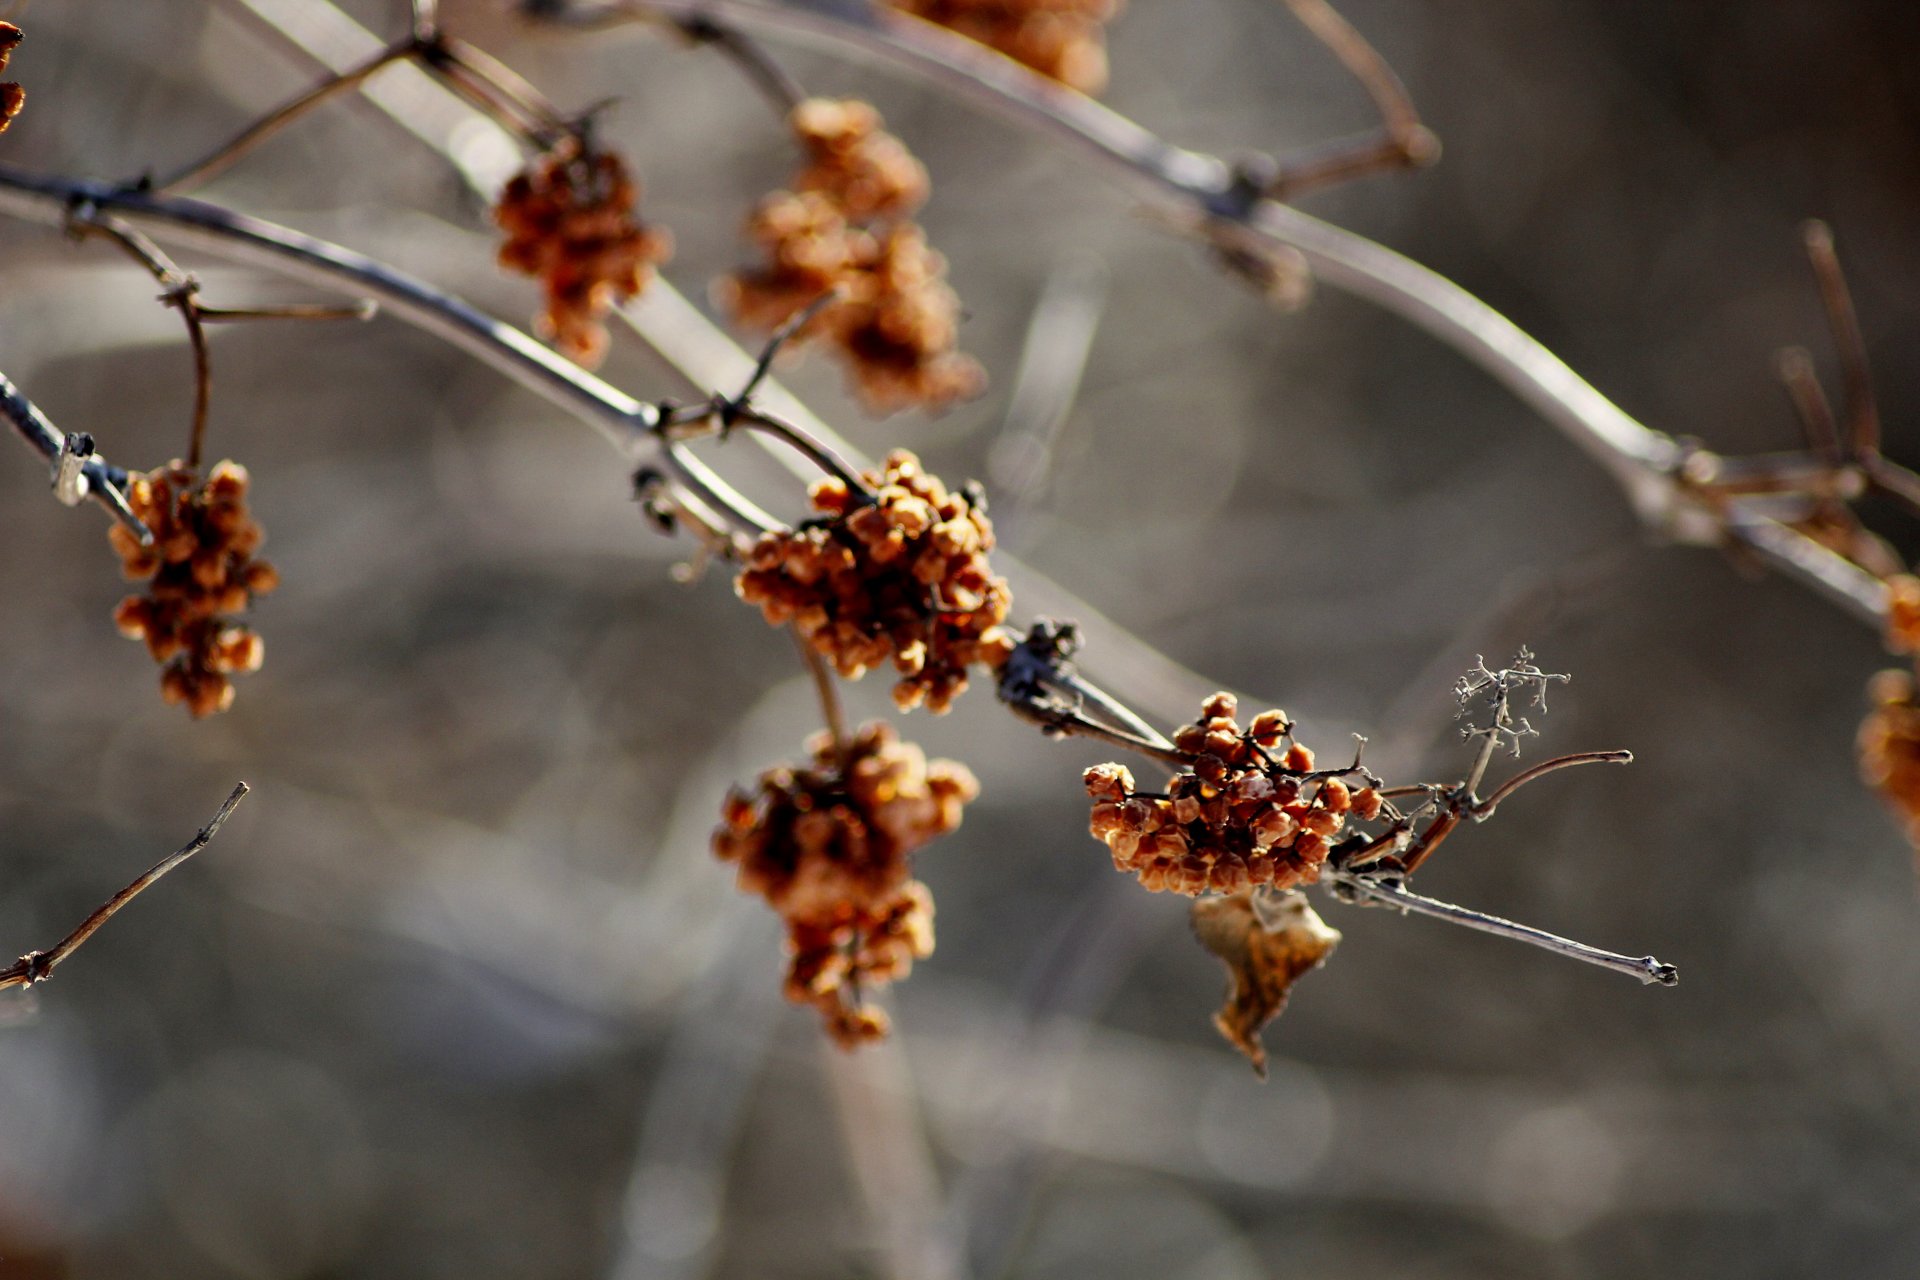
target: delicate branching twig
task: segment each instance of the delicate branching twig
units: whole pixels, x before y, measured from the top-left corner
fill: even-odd
[[[806,98],[805,89],[765,49],[736,29],[716,23],[700,14],[677,20],[675,25],[693,44],[713,47],[733,62],[769,103],[777,115],[785,117]],[[650,16],[637,10],[631,16],[645,20]]]
[[[826,660],[797,629],[790,627],[789,631],[813,682],[836,758],[845,762],[850,739],[842,705],[835,682],[835,674]]]
[[[0,972],[0,989],[32,985],[50,978],[54,970],[120,910],[159,879],[208,844],[250,788],[242,781],[237,785],[210,822],[185,845],[155,865],[106,901],[54,947],[45,951],[31,951]]]

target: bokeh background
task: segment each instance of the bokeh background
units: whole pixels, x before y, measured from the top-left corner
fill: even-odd
[[[1452,843],[1421,877],[1425,891],[1681,967],[1682,985],[1659,990],[1442,924],[1326,904],[1346,941],[1269,1031],[1274,1077],[1262,1086],[1208,1027],[1223,978],[1186,934],[1184,903],[1138,893],[1087,835],[1078,772],[1105,752],[1041,739],[977,691],[908,734],[975,769],[985,796],[919,866],[938,897],[939,950],[894,996],[895,1040],[849,1058],[777,995],[778,923],[706,851],[724,787],[795,754],[816,716],[788,643],[732,599],[724,574],[676,583],[687,548],[650,532],[602,442],[501,378],[397,323],[218,331],[211,453],[245,462],[285,585],[256,611],[269,659],[228,714],[200,724],[158,701],[155,668],[108,620],[123,588],[96,509],[61,510],[24,448],[0,459],[0,947],[45,947],[113,888],[191,834],[239,777],[256,789],[217,843],[101,934],[48,986],[0,1005],[0,1277],[1145,1277],[1910,1277],[1920,1265],[1920,914],[1908,848],[1855,778],[1851,746],[1876,637],[1795,586],[1645,539],[1604,477],[1478,371],[1396,320],[1327,291],[1281,316],[1071,160],[909,83],[808,50],[778,52],[812,90],[870,94],[934,172],[929,234],[948,255],[994,389],[940,419],[863,420],[821,358],[787,381],[864,450],[910,444],[942,475],[990,480],[1006,549],[1204,678],[1145,669],[1095,624],[1085,666],[1170,725],[1219,684],[1286,706],[1330,752],[1361,731],[1398,778],[1459,775],[1449,685],[1474,658],[1527,644],[1566,673],[1537,751],[1631,746],[1638,764],[1554,777]],[[1794,228],[1810,214],[1834,221],[1874,352],[1893,456],[1920,460],[1920,18],[1908,0],[1353,0],[1344,10],[1390,56],[1448,150],[1439,168],[1314,197],[1305,207],[1403,248],[1500,306],[1650,424],[1743,452],[1795,439],[1770,353],[1794,341],[1831,356]],[[11,70],[32,95],[0,162],[112,178],[181,162],[310,81],[311,69],[225,5],[188,0],[44,0],[8,13],[30,33]],[[447,0],[447,21],[573,107],[617,97],[607,122],[681,246],[667,275],[691,295],[742,257],[740,217],[791,165],[777,125],[720,59],[638,30],[582,38],[527,30],[495,0]],[[0,369],[123,464],[153,466],[184,448],[188,353],[148,279],[103,248],[13,221],[0,226]],[[1191,146],[1281,153],[1370,125],[1367,100],[1275,3],[1138,0],[1112,30],[1113,106]],[[487,220],[447,168],[366,104],[346,100],[289,130],[206,194],[379,254],[523,323],[534,289],[493,271]],[[1049,298],[1045,332],[1091,336],[1080,394],[1057,423],[1009,400],[1031,319]],[[743,445],[711,457],[777,511],[798,512],[795,489]],[[311,296],[188,254],[217,302]],[[687,391],[629,340],[606,373],[642,397]],[[384,37],[403,29],[397,3],[345,6]],[[889,713],[873,680],[852,692],[861,714]]]

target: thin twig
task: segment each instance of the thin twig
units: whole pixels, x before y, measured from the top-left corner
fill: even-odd
[[[1306,191],[1385,169],[1429,166],[1440,158],[1439,140],[1421,122],[1403,83],[1388,63],[1357,30],[1325,0],[1283,0],[1297,19],[1337,57],[1371,97],[1382,118],[1381,133],[1360,139],[1341,141],[1282,163],[1263,191],[1273,199],[1291,199]]]
[[[134,185],[159,193],[173,192],[208,181],[283,128],[331,98],[358,87],[361,82],[392,63],[413,56],[420,47],[417,36],[391,45],[358,66],[329,78],[254,123],[207,154],[160,179],[144,178]]]
[[[1425,915],[1471,929],[1523,942],[1567,957],[1631,976],[1646,984],[1677,985],[1677,969],[1650,956],[1637,958],[1604,950],[1516,922],[1416,894],[1397,885],[1382,883],[1363,875],[1335,872],[1328,878],[1338,891],[1345,890],[1406,912]]]
[[[756,88],[780,118],[785,119],[808,96],[799,81],[783,68],[763,47],[736,29],[716,23],[703,16],[695,15],[673,23],[695,45],[713,47],[729,59]],[[650,20],[651,16],[637,10],[631,15],[637,20]]]
[[[1485,799],[1477,801],[1468,808],[1467,814],[1477,821],[1486,819],[1492,815],[1500,803],[1526,784],[1546,774],[1577,765],[1601,763],[1612,764],[1630,764],[1634,759],[1632,752],[1627,750],[1603,750],[1567,754],[1535,765],[1510,778]]]
[[[378,304],[369,299],[363,299],[354,303],[338,306],[318,304],[293,304],[235,308],[198,307],[199,315],[203,323],[225,323],[262,320],[331,321],[368,321],[378,315]]]
[[[1844,275],[1835,250],[1831,228],[1816,219],[1803,225],[1803,236],[1842,365],[1843,375],[1843,415],[1847,426],[1850,449],[1857,458],[1877,453],[1880,445],[1880,424],[1865,341]]]
[[[0,973],[0,990],[39,983],[51,977],[55,969],[119,911],[163,876],[207,845],[250,789],[245,782],[239,782],[211,821],[185,845],[155,865],[106,901],[60,942],[48,951],[30,951]]]
[[[789,627],[789,632],[812,679],[837,760],[844,764],[848,759],[851,740],[835,681],[835,674],[822,654],[812,646],[796,627]]]

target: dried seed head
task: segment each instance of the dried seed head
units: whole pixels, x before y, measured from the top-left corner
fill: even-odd
[[[854,507],[843,483],[830,480],[814,487],[814,501],[824,518],[759,538],[734,586],[742,599],[761,608],[770,625],[791,625],[848,679],[890,660],[900,678],[892,693],[902,710],[923,704],[940,714],[968,684],[967,669],[977,663],[998,670],[1015,648],[1015,636],[1003,625],[1011,599],[1005,580],[991,574],[987,555],[994,545],[991,523],[964,493],[949,492],[937,478],[923,472],[913,454],[895,450],[880,469],[863,477],[876,499]]]
[[[1192,763],[1168,782],[1165,797],[1137,795],[1131,772],[1114,763],[1088,769],[1083,778],[1093,802],[1089,832],[1108,846],[1117,869],[1135,875],[1148,890],[1184,893],[1235,893],[1254,885],[1283,889],[1317,881],[1331,846],[1353,820],[1372,820],[1382,811],[1379,795],[1370,789],[1354,790],[1341,778],[1308,779],[1313,753],[1296,744],[1278,762],[1251,747],[1255,734],[1241,731],[1231,695],[1215,694],[1203,703],[1201,719],[1174,732],[1173,743]],[[1252,721],[1277,742],[1284,713],[1268,710]],[[1303,781],[1312,797],[1302,801]]]
[[[960,301],[945,281],[946,261],[927,246],[923,231],[904,219],[927,198],[926,171],[897,138],[881,130],[879,113],[862,100],[809,99],[796,107],[789,119],[808,159],[788,190],[775,192],[756,206],[747,231],[765,255],[764,265],[719,279],[714,290],[716,303],[744,327],[771,332],[829,294],[835,297],[793,334],[790,343],[826,338],[848,364],[855,390],[871,411],[882,414],[910,407],[939,408],[976,393],[985,383],[979,364],[957,350]]]
[[[1863,781],[1878,792],[1900,820],[1909,840],[1920,857],[1920,702],[1916,702],[1914,679],[1906,671],[1891,670],[1878,673],[1868,686],[1872,707],[1859,729],[1857,751]]]
[[[268,563],[252,559],[265,537],[245,506],[249,478],[244,468],[227,460],[216,464],[203,486],[183,463],[177,461],[131,481],[126,492],[131,509],[153,532],[153,544],[144,547],[120,525],[110,527],[109,537],[128,580],[147,582],[142,594],[123,598],[113,617],[123,636],[144,641],[155,661],[163,664],[161,687],[165,702],[186,706],[196,719],[229,708],[235,695],[230,676],[259,669],[265,651],[260,637],[230,616],[246,610],[253,597],[277,587],[279,577]]]
[[[1920,652],[1920,578],[1910,574],[1897,574],[1886,580],[1887,602],[1885,638],[1888,649],[1893,653],[1908,654]]]
[[[863,992],[906,976],[914,961],[933,952],[932,899],[925,886],[911,879],[910,854],[959,825],[964,805],[977,795],[977,783],[963,766],[944,760],[927,761],[919,747],[899,741],[889,725],[864,725],[842,752],[824,733],[809,744],[813,759],[806,767],[769,769],[752,792],[730,792],[713,842],[717,857],[738,864],[741,889],[762,895],[787,922],[790,962],[784,985],[788,998],[820,1008],[835,1039],[848,1046],[885,1035],[885,1015],[863,1003]]]
[[[498,255],[502,267],[542,279],[547,304],[538,319],[539,331],[573,359],[592,367],[603,358],[608,339],[604,318],[615,307],[640,293],[659,264],[672,257],[672,236],[663,230],[646,226],[634,215],[639,191],[616,155],[587,148],[577,137],[568,137],[535,159],[505,186],[494,209],[495,221],[507,234]]]
[[[0,83],[0,132],[4,132],[22,108],[25,97],[24,89],[18,83]],[[0,72],[4,71],[14,48],[20,43],[24,36],[20,28],[11,23],[0,21]]]

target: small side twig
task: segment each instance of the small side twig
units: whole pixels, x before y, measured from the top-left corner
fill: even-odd
[[[245,782],[239,782],[210,822],[185,845],[162,860],[111,897],[54,947],[45,951],[31,951],[0,972],[0,990],[36,984],[51,977],[55,969],[126,905],[163,876],[207,845],[250,789]]]
[[[1438,138],[1422,124],[1402,81],[1376,49],[1325,0],[1283,0],[1297,19],[1348,69],[1372,99],[1382,118],[1381,130],[1358,139],[1348,140],[1281,162],[1261,193],[1275,200],[1292,199],[1307,191],[1383,170],[1424,167],[1433,164],[1441,155]]]
[[[1345,872],[1335,872],[1329,877],[1336,895],[1365,898],[1407,912],[1425,915],[1465,927],[1532,945],[1572,959],[1635,977],[1645,984],[1677,985],[1678,969],[1651,956],[1634,957],[1597,948],[1546,931],[1411,892],[1399,885]]]

